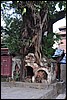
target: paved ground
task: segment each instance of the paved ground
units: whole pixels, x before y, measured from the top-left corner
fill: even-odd
[[[63,83],[59,83],[58,85],[58,83],[54,83],[54,84],[49,86],[44,84],[33,83],[29,83],[19,82],[12,84],[14,83],[5,82],[1,82],[1,99],[55,99],[56,98],[58,94],[56,93],[60,93],[59,94],[63,92],[64,86],[64,81]],[[65,87],[64,94],[66,93],[66,89]]]
[[[42,97],[44,96],[42,95],[48,94],[46,93],[52,90],[48,89],[50,90],[39,89],[29,88],[25,87],[27,88],[21,87],[5,87],[1,86],[1,99],[38,99]]]

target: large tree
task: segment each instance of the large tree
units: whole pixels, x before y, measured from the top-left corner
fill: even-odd
[[[36,63],[40,64],[40,61],[42,57],[41,56],[43,47],[47,45],[42,46],[43,43],[45,44],[43,39],[44,35],[44,34],[47,30],[47,38],[50,33],[51,36],[52,31],[52,27],[53,23],[57,22],[56,21],[65,17],[66,3],[65,1],[12,1],[9,6],[6,1],[3,1],[2,3],[3,5],[4,10],[5,8],[5,13],[3,9],[2,10],[2,14],[4,19],[6,23],[6,32],[10,33],[9,34],[10,39],[6,41],[10,41],[11,44],[8,43],[9,46],[13,52],[16,52],[16,50],[18,54],[22,55],[22,62],[24,59],[25,55],[29,53],[29,52],[33,52],[35,54],[36,58],[37,58]],[[16,18],[11,17],[11,16],[9,13],[6,17],[6,9],[10,8],[8,9],[13,8],[15,12],[16,13],[20,15],[20,17],[19,18],[15,17]],[[56,5],[57,3],[60,9],[59,13],[56,9]],[[64,6],[64,10],[60,10],[62,9],[62,6]],[[48,47],[52,46],[51,42],[50,44],[49,42],[50,46]],[[51,38],[53,38],[52,36]],[[11,46],[12,44],[12,48]],[[47,49],[46,50],[47,52]]]

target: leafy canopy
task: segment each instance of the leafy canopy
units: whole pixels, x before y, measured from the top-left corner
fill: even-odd
[[[1,17],[2,15],[4,22],[5,20],[6,26],[4,27],[5,29],[5,33],[9,35],[9,37],[7,37],[5,41],[6,45],[9,49],[11,53],[14,53],[19,54],[20,50],[23,46],[23,45],[27,45],[25,44],[30,41],[30,39],[23,41],[22,36],[22,29],[24,28],[23,17],[24,15],[27,11],[26,7],[28,6],[26,5],[33,3],[35,10],[36,14],[41,12],[42,11],[43,11],[45,5],[48,5],[46,6],[48,9],[48,20],[53,19],[51,18],[55,18],[55,14],[58,12],[56,8],[56,6],[57,4],[61,11],[63,7],[64,9],[62,10],[66,10],[66,1],[1,1]],[[43,35],[43,47],[42,45],[43,49],[43,53],[47,55],[49,58],[50,56],[53,52],[53,49],[51,48],[53,45],[54,41],[53,36],[54,35],[51,31],[51,33],[49,33],[47,37],[44,37]]]

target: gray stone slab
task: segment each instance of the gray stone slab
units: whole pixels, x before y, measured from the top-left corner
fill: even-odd
[[[53,90],[51,89],[45,90],[43,89],[39,89],[29,88],[21,87],[23,88],[19,87],[10,87],[12,88],[8,87],[1,87],[1,99],[35,99],[44,98],[44,96],[46,96],[50,95],[50,92]],[[49,95],[47,95],[47,94],[48,94]]]
[[[66,94],[60,94],[55,98],[58,99],[66,99]]]
[[[32,83],[18,82],[13,83],[7,82],[1,82],[1,99],[51,99],[56,98],[59,93],[62,93],[65,87],[64,85],[66,84],[63,82],[56,82],[52,84],[48,85],[47,85],[40,83]]]

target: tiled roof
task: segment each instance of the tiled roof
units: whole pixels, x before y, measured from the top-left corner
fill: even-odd
[[[66,28],[66,26],[62,26],[58,28],[62,29],[60,28]]]
[[[66,34],[66,31],[59,31],[58,33],[59,35]]]

